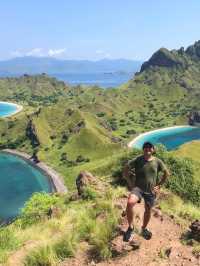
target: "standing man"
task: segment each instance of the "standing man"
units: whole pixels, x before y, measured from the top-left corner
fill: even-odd
[[[145,209],[142,228],[141,232],[142,236],[146,239],[150,239],[152,236],[152,234],[147,228],[151,215],[151,210],[154,204],[156,197],[156,195],[159,191],[161,186],[169,175],[169,172],[166,167],[164,163],[159,159],[153,156],[155,149],[153,144],[149,142],[145,142],[143,145],[143,155],[137,157],[128,162],[124,169],[123,173],[126,178],[130,171],[134,171],[136,179],[135,182],[135,186],[132,190],[129,196],[127,203],[127,209],[126,209],[128,224],[129,226],[127,230],[124,235],[124,241],[128,242],[132,234],[134,229],[133,225],[134,211],[134,206],[141,201],[143,197],[145,204]],[[159,172],[162,172],[163,174],[159,179],[158,175]]]

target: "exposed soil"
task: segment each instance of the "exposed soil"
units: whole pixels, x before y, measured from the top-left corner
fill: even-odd
[[[118,236],[113,240],[113,244],[118,254],[116,257],[107,261],[97,262],[88,258],[87,255],[82,252],[78,252],[76,258],[66,260],[60,265],[65,266],[73,266],[84,265],[96,266],[94,265],[103,266],[169,266],[200,266],[200,258],[196,258],[192,253],[192,246],[183,245],[180,240],[181,236],[185,232],[186,228],[183,227],[175,222],[174,219],[162,214],[158,208],[155,208],[152,213],[152,217],[148,227],[153,234],[151,240],[146,240],[139,235],[143,217],[144,207],[143,202],[135,207],[135,225],[136,229],[132,240],[128,243],[123,242],[123,236],[122,234]],[[125,217],[124,217],[120,226],[120,231],[125,231],[127,228],[127,222]],[[140,244],[139,249],[134,249],[131,245],[131,241],[135,241]],[[126,203],[126,198],[121,199],[120,206],[121,204],[125,210]]]

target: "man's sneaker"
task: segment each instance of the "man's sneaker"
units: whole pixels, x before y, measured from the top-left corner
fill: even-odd
[[[145,229],[142,228],[141,234],[146,240],[150,240],[152,238],[152,234],[149,230],[145,228]]]
[[[129,227],[126,232],[125,232],[123,237],[123,241],[128,242],[129,241],[131,237],[133,232],[133,228]]]

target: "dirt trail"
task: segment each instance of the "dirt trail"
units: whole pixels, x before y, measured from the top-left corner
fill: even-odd
[[[141,243],[140,248],[136,250],[131,251],[126,255],[108,262],[103,262],[96,264],[99,266],[116,266],[120,265],[127,266],[156,266],[160,265],[165,266],[169,265],[178,266],[200,266],[200,259],[195,258],[192,253],[192,247],[186,246],[180,243],[180,238],[183,232],[183,228],[179,225],[175,223],[173,219],[167,216],[162,214],[158,209],[154,209],[151,220],[149,224],[149,229],[152,231],[153,235],[151,240],[146,240],[139,236],[140,235],[135,234],[134,238]],[[135,207],[135,221],[136,229],[140,230],[142,222],[144,209],[143,202]],[[123,219],[122,227],[125,231],[127,227],[126,219]],[[122,240],[122,236],[118,237],[119,244],[124,245]],[[168,249],[169,253],[167,257],[164,252]],[[127,200],[124,200],[123,205],[125,206]]]
[[[152,217],[148,228],[152,231],[153,235],[151,240],[146,240],[142,238],[142,237],[135,233],[133,238],[141,243],[139,249],[128,251],[125,255],[117,257],[108,261],[100,262],[99,263],[92,261],[89,262],[86,257],[82,254],[77,254],[77,258],[71,260],[67,260],[60,265],[64,266],[93,265],[102,266],[169,266],[200,266],[200,257],[198,260],[192,253],[192,247],[181,244],[180,238],[184,230],[180,225],[176,224],[174,220],[166,215],[164,215],[157,209],[155,209],[152,214]],[[142,202],[135,207],[135,220],[136,230],[139,231],[141,227],[143,217],[144,207]],[[127,247],[129,245],[122,241],[122,234],[114,240],[115,245],[122,249]],[[125,231],[127,228],[127,223],[125,218],[124,218],[121,225],[121,229]],[[122,199],[121,203],[125,209],[126,199]],[[168,257],[165,253],[166,249],[168,252]]]

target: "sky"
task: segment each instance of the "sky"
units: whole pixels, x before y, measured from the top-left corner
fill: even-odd
[[[104,58],[122,58],[146,61],[157,50],[162,47],[170,49],[177,49],[182,46],[186,47],[200,39],[200,33],[199,29],[200,21],[200,0],[194,0],[122,0],[59,0],[55,1],[51,0],[8,0],[0,2],[0,60],[4,60],[15,57],[26,56],[45,56],[54,57],[62,59],[81,59],[98,60]]]

